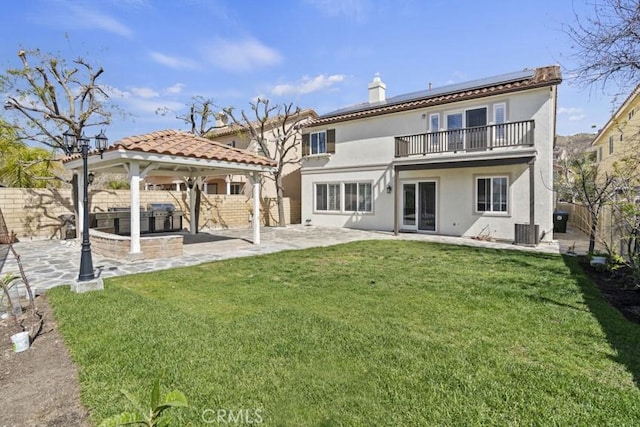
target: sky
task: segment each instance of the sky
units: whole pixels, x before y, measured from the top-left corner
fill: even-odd
[[[17,54],[20,49],[54,53],[69,61],[80,57],[105,70],[99,81],[109,87],[110,100],[127,114],[116,115],[105,131],[110,140],[171,128],[187,130],[186,124],[170,113],[164,116],[155,113],[161,107],[181,115],[195,96],[212,99],[217,106],[248,110],[250,102],[259,97],[268,98],[272,104],[289,104],[313,109],[320,114],[367,101],[367,86],[377,72],[386,85],[388,97],[461,82],[554,64],[562,65],[563,81],[559,88],[557,134],[564,135],[595,131],[604,125],[617,105],[600,87],[581,88],[569,73],[575,66],[569,40],[562,25],[575,23],[575,14],[584,18],[594,11],[584,0],[542,0],[525,2],[506,0],[280,0],[276,1],[232,0],[33,0],[3,2],[0,30],[0,73],[21,65]]]

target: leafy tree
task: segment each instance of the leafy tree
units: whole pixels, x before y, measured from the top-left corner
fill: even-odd
[[[231,119],[234,124],[239,127],[241,133],[245,133],[256,146],[257,150],[266,157],[276,162],[276,168],[268,177],[274,181],[277,193],[278,221],[279,226],[285,226],[283,173],[286,165],[291,164],[298,164],[300,161],[298,156],[293,156],[301,142],[301,135],[300,130],[303,119],[301,115],[301,109],[290,104],[271,106],[268,99],[260,99],[250,103],[250,112],[242,110],[238,118],[234,113],[234,108],[230,107],[223,110]]]
[[[53,161],[51,151],[38,147],[31,147],[18,140],[13,129],[6,126],[0,128],[0,151],[2,155],[0,159],[0,183],[6,186],[13,187],[34,188],[59,187],[60,181],[56,176],[62,171],[59,163]]]
[[[637,0],[597,0],[592,3],[593,15],[582,19],[575,13],[575,23],[564,25],[564,31],[572,42],[572,55],[578,65],[569,72],[576,75],[576,80],[587,86],[600,83],[604,89],[610,83],[616,83],[620,89],[627,91],[638,83],[640,79],[640,17],[640,6]]]

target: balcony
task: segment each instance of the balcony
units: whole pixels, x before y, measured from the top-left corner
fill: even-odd
[[[451,153],[484,151],[509,147],[534,146],[534,120],[527,120],[518,122],[458,129],[452,130],[395,137],[395,158],[440,153]]]

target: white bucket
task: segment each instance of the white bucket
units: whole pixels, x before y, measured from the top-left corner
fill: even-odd
[[[10,336],[13,343],[13,348],[15,352],[20,352],[24,351],[28,349],[30,344],[29,339],[29,332],[21,332]]]

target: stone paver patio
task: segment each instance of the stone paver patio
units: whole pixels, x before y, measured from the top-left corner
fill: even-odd
[[[484,247],[555,253],[565,252],[570,246],[574,245],[577,253],[586,253],[586,236],[579,231],[569,228],[566,234],[557,234],[554,243],[544,243],[535,248],[495,242],[481,241],[467,238],[409,233],[402,233],[398,236],[385,232],[297,225],[293,225],[282,228],[266,227],[262,229],[261,245],[251,244],[251,229],[214,230],[193,235],[184,234],[184,256],[153,260],[139,260],[135,261],[107,259],[93,253],[93,264],[97,274],[102,278],[153,271],[196,264],[230,258],[256,255],[281,251],[332,245],[361,240],[417,240]],[[72,284],[78,276],[80,256],[80,239],[73,240],[36,240],[16,243],[14,247],[20,255],[28,279],[32,287],[39,292],[57,286]],[[10,253],[1,271],[3,275],[9,272],[17,273],[19,267]]]

